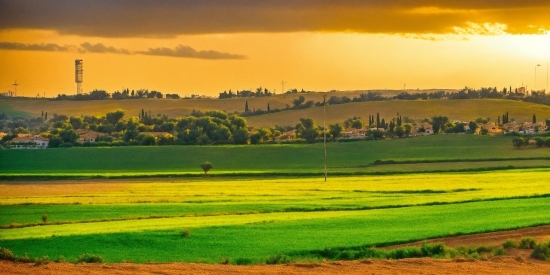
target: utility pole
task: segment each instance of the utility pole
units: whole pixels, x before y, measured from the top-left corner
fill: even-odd
[[[286,83],[288,82],[281,81],[282,87],[282,94],[286,93],[285,92],[284,87],[285,83]]]
[[[15,97],[17,97],[17,86],[20,85],[16,82],[18,81],[14,81],[14,84],[11,84],[15,87],[14,88]]]
[[[327,179],[327,166],[326,161],[327,157],[326,144],[326,121],[325,116],[326,118],[326,95],[323,95],[323,100],[324,98],[323,105],[323,125],[324,143],[324,173],[325,175],[324,180],[326,183]]]

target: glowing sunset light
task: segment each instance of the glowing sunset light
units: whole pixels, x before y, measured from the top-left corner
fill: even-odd
[[[402,89],[405,82],[408,88],[451,88],[493,86],[503,87],[524,85],[534,86],[533,65],[540,64],[544,67],[550,59],[550,4],[546,1],[532,1],[517,3],[509,1],[386,1],[374,3],[347,0],[343,1],[203,1],[196,2],[122,1],[0,1],[0,84],[0,92],[8,91],[15,79],[20,85],[17,90],[28,95],[75,94],[73,69],[75,59],[83,59],[85,64],[84,93],[97,88],[112,92],[126,87],[132,89],[154,89],[166,93],[215,95],[225,90],[239,90],[262,86],[281,93],[281,80],[287,81],[286,89],[293,88],[322,91],[331,90]]]

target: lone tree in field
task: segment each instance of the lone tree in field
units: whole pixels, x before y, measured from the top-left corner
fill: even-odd
[[[44,214],[43,213],[42,218],[43,223],[46,223],[48,218],[48,214]]]
[[[204,163],[200,165],[205,174],[206,177],[207,172],[213,167],[211,163],[207,161],[205,162]]]

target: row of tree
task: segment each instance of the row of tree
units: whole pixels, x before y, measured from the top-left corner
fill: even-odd
[[[238,89],[235,93],[230,89],[229,91],[225,91],[220,93],[218,98],[221,99],[240,97],[260,97],[271,96],[275,93],[271,91],[266,88],[258,87],[255,91],[249,90],[245,90],[239,91]]]
[[[58,100],[90,100],[115,99],[128,99],[151,98],[163,98],[163,97],[175,99],[179,99],[181,97],[177,94],[169,94],[163,95],[161,92],[154,90],[149,91],[148,89],[144,89],[134,90],[125,89],[121,91],[115,91],[112,93],[108,93],[106,90],[96,89],[88,93],[73,95],[60,94],[55,98]]]

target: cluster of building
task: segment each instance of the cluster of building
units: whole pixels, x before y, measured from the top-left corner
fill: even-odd
[[[530,123],[532,122],[518,123],[514,121],[509,123],[498,125],[494,123],[490,123],[478,125],[478,127],[473,134],[481,134],[484,132],[488,135],[501,135],[514,132],[521,134],[530,134],[547,131],[547,126],[545,122]],[[20,134],[17,137],[5,143],[5,148],[18,149],[34,149],[47,148],[49,143],[49,139],[40,135]],[[79,134],[77,142],[82,143],[93,143],[97,142],[99,138],[108,134],[89,130],[79,129],[75,131]],[[341,133],[341,138],[365,138],[372,128],[366,128],[358,129],[350,128]],[[426,135],[434,135],[433,125],[427,123],[414,125],[411,130],[411,136]],[[295,129],[280,135],[277,140],[294,140],[296,137]],[[170,134],[166,132],[148,132],[146,133],[157,137]],[[454,121],[454,123],[463,123],[465,132],[470,130],[468,122]],[[7,134],[0,133],[0,139]],[[382,132],[387,131],[382,128],[377,128]]]

